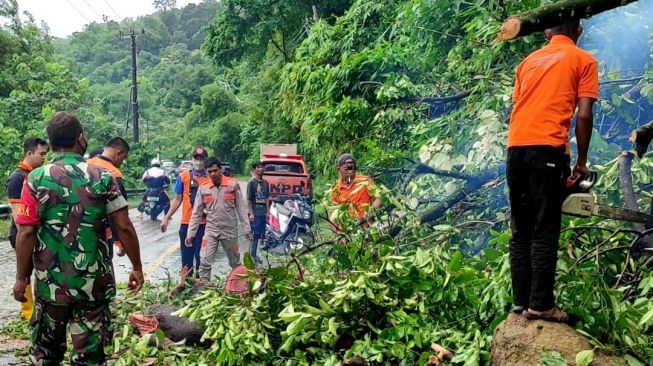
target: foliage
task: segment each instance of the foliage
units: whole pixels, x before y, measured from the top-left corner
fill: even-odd
[[[211,289],[187,301],[179,313],[206,326],[204,337],[215,341],[208,351],[199,353],[181,347],[159,352],[144,346],[135,346],[139,339],[121,338],[120,355],[117,364],[139,363],[152,356],[177,364],[212,362],[219,364],[337,365],[344,359],[359,356],[374,364],[425,364],[430,354],[430,343],[437,343],[456,352],[452,365],[488,365],[491,335],[496,325],[507,316],[510,301],[507,232],[494,232],[489,246],[479,256],[466,258],[456,246],[441,243],[438,238],[426,233],[394,242],[373,230],[359,233],[345,246],[337,246],[336,258],[330,258],[320,249],[299,258],[304,268],[300,281],[294,265],[264,270],[261,274],[250,273],[250,295],[245,297],[225,296],[221,290]],[[569,304],[572,312],[580,317],[579,331],[587,335],[598,348],[619,353],[629,353],[634,359],[645,360],[653,356],[647,324],[651,321],[653,302],[649,299],[652,276],[646,274],[639,294],[629,302],[622,299],[625,289],[609,289],[610,284],[602,281],[616,278],[611,271],[604,271],[603,258],[599,266],[590,260],[577,269],[571,269],[576,257],[561,256],[560,273],[557,289],[562,303]],[[574,245],[574,252],[591,252],[591,244],[580,241]],[[604,320],[611,321],[608,327],[595,327]],[[555,354],[548,354],[549,363],[556,359]],[[582,354],[579,358],[586,360],[589,355]],[[246,255],[245,263],[253,266]]]
[[[0,335],[4,335],[9,337],[13,339],[29,339],[29,321],[21,319],[17,319],[19,320],[14,320],[3,325],[0,329]]]
[[[184,115],[191,111],[192,106],[201,104],[202,87],[213,82],[214,70],[202,57],[198,49],[204,37],[203,26],[211,20],[220,8],[220,4],[214,1],[206,1],[196,5],[190,4],[182,9],[176,9],[172,1],[156,1],[156,5],[163,11],[134,20],[125,20],[119,23],[111,21],[100,24],[93,23],[87,26],[84,31],[73,34],[70,38],[54,42],[58,59],[69,66],[77,76],[88,78],[90,83],[89,98],[101,119],[114,126],[113,135],[119,134],[117,128],[123,129],[130,139],[132,112],[128,103],[131,85],[129,41],[115,38],[121,32],[131,30],[146,31],[137,37],[137,51],[141,141],[153,147],[159,147],[163,158],[186,159],[191,147],[196,141],[190,140],[181,127]],[[128,178],[134,181],[140,179],[142,172]],[[134,174],[150,165],[146,164],[134,170]],[[148,162],[155,154],[150,148],[149,157]],[[104,139],[97,144],[105,143]]]
[[[0,240],[6,241],[9,237],[9,234],[11,221],[9,220],[0,220]]]
[[[253,62],[257,61],[265,55],[269,46],[274,48],[286,62],[290,60],[294,47],[302,40],[310,19],[323,18],[329,20],[334,16],[340,15],[349,5],[349,0],[304,1],[294,0],[283,0],[272,2],[257,0],[227,0],[222,2],[224,8],[209,25],[207,29],[207,37],[203,47],[206,53],[219,65],[227,65],[232,61],[246,57]]]
[[[161,10],[165,11],[169,9],[174,8],[176,5],[176,0],[153,0],[153,4],[157,10]]]
[[[89,106],[88,93],[89,86],[88,80],[76,78],[69,69],[53,60],[49,37],[35,26],[30,16],[26,22],[20,19],[16,1],[3,0],[0,4],[0,18],[9,21],[9,25],[0,27],[0,48],[2,52],[0,59],[0,128],[0,180],[4,182],[9,173],[14,170],[17,163],[22,157],[21,145],[24,138],[32,136],[45,136],[45,123],[55,111],[64,110],[76,112],[83,122],[92,143],[97,139],[104,140],[116,132],[103,117],[96,118]],[[5,188],[4,183],[0,188],[0,193],[4,193]]]

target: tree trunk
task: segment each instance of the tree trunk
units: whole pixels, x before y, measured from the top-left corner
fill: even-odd
[[[482,186],[491,181],[505,175],[506,168],[505,164],[497,167],[480,172],[473,176],[465,177],[466,181],[462,188],[459,189],[420,215],[419,218],[421,224],[427,224],[432,223],[443,217],[449,209],[482,187]],[[389,233],[390,237],[396,237],[401,231],[404,228],[397,225],[390,228]]]
[[[496,41],[511,40],[540,31],[583,18],[588,18],[599,13],[634,2],[635,0],[563,0],[551,4],[545,5],[517,15],[512,16],[505,20],[502,25]]]
[[[646,152],[650,144],[653,139],[653,121],[651,121],[646,124],[642,126],[638,129],[632,132],[630,139],[635,145],[635,152],[638,157],[642,157]]]
[[[619,178],[626,208],[635,211],[640,211],[637,201],[633,186],[631,168],[634,155],[631,151],[623,151],[618,160]],[[642,233],[645,229],[644,225],[640,223],[633,223],[633,227]]]

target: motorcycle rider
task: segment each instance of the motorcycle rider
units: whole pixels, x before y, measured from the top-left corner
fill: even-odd
[[[185,244],[196,194],[200,185],[212,183],[206,171],[205,162],[208,157],[207,151],[201,147],[197,147],[191,154],[193,165],[191,169],[182,172],[177,179],[174,190],[176,195],[171,204],[170,209],[163,219],[161,225],[161,231],[166,232],[170,218],[176,213],[180,206],[182,206],[182,216],[179,232],[182,262],[182,267],[192,275],[194,269],[199,271],[200,261],[200,248],[204,234],[206,220],[200,220],[194,239],[190,247]]]
[[[153,191],[159,192],[159,204],[163,205],[163,211],[165,215],[170,207],[170,201],[165,191],[167,186],[170,184],[170,180],[165,170],[161,168],[161,161],[157,158],[151,159],[151,167],[145,171],[142,177],[143,182],[146,184],[147,188],[142,200],[138,207],[138,211],[140,212],[140,218],[142,219],[148,195]]]

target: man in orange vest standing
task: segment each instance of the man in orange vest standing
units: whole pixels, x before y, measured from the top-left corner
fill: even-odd
[[[25,181],[29,173],[34,169],[41,167],[44,163],[46,155],[49,149],[48,143],[44,140],[36,137],[26,139],[23,145],[24,158],[18,165],[17,169],[10,175],[6,183],[7,197],[12,213],[9,240],[11,247],[16,249],[16,239],[18,231],[15,221],[20,211],[20,205],[23,187]],[[31,285],[28,284],[25,291],[26,302],[21,303],[21,314],[22,318],[28,320],[32,317],[33,305],[33,299]]]
[[[205,164],[208,154],[205,149],[200,146],[193,150],[191,157],[193,164],[192,168],[181,173],[176,181],[174,190],[176,195],[168,212],[163,219],[161,225],[161,231],[165,233],[170,219],[176,212],[182,206],[182,217],[179,231],[182,267],[191,274],[195,270],[199,270],[200,260],[200,251],[201,245],[204,235],[206,220],[202,218],[193,239],[192,245],[185,244],[196,195],[200,186],[206,184],[211,184],[211,180],[206,172]]]
[[[550,43],[529,55],[517,68],[513,98],[514,104],[510,122],[508,138],[507,177],[511,210],[511,227],[510,256],[514,305],[514,312],[526,314],[527,318],[561,322],[568,322],[569,315],[555,307],[554,290],[557,256],[561,223],[561,208],[565,193],[567,178],[571,175],[574,180],[588,175],[587,158],[593,123],[592,107],[598,96],[598,63],[591,54],[577,47],[576,43],[582,32],[580,22],[576,21],[545,30]],[[569,134],[570,122],[575,113],[578,108],[575,135],[578,149],[577,162],[571,173],[569,168],[570,157]]]

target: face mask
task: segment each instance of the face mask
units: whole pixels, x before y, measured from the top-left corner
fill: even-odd
[[[205,162],[202,160],[193,160],[192,165],[193,163],[193,168],[196,170],[203,170],[205,166]]]

